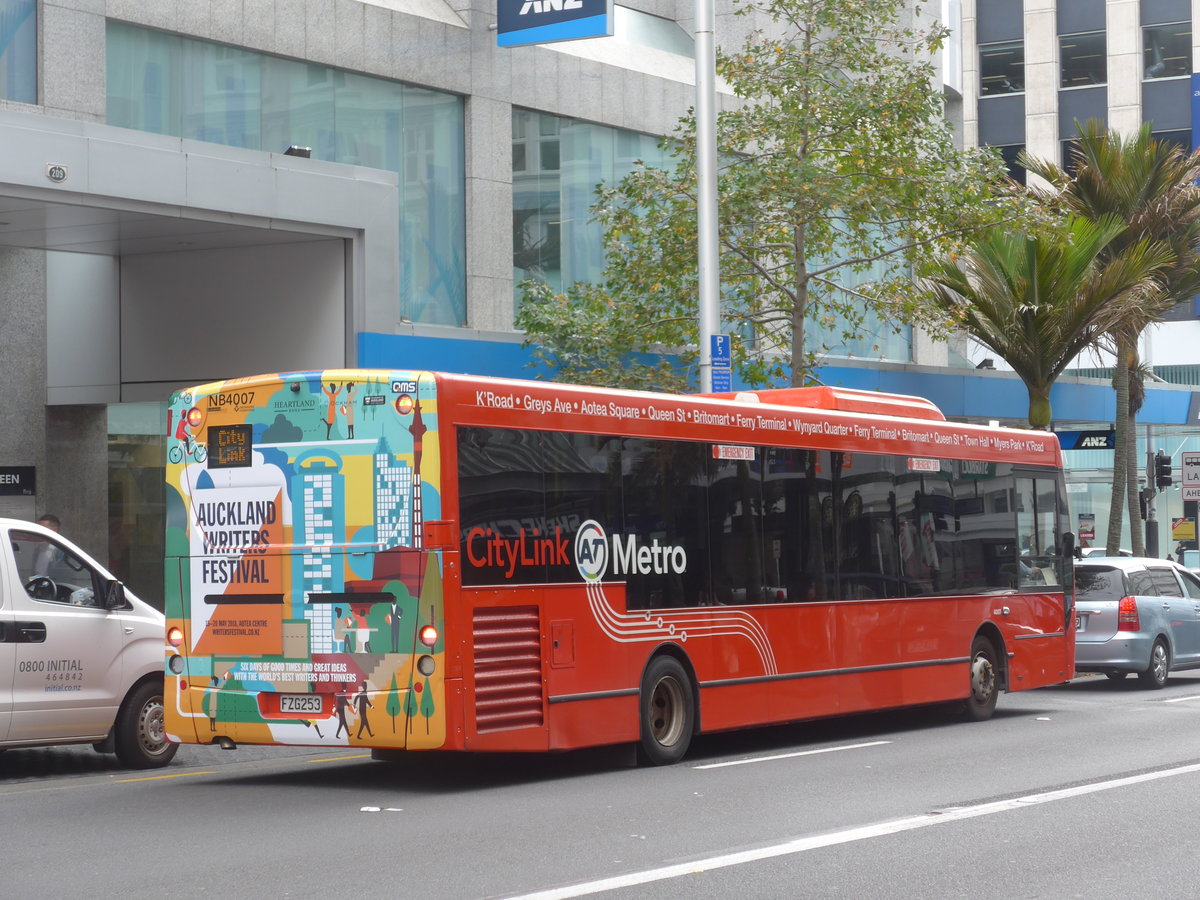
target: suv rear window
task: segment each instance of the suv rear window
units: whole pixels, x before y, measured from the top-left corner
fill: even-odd
[[[1078,601],[1117,601],[1129,594],[1124,587],[1124,579],[1120,570],[1110,566],[1080,566],[1076,568],[1075,579],[1076,597]]]

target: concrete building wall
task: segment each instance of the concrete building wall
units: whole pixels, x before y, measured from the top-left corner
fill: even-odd
[[[162,400],[176,386],[277,371],[347,366],[344,249],[343,241],[329,240],[270,247],[235,248],[209,251],[147,254],[125,257],[121,263],[122,290],[120,327],[122,401]]]
[[[0,323],[0,365],[3,371],[0,407],[0,466],[35,466],[37,496],[0,496],[0,515],[26,518],[43,513],[52,498],[45,496],[53,479],[49,478],[46,467],[46,427],[45,423],[46,359],[45,253],[33,251],[0,249]]]

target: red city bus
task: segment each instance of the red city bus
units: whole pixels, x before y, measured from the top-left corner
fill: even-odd
[[[167,725],[173,739],[184,742],[363,746],[385,755],[394,750],[545,751],[630,742],[652,763],[680,760],[694,734],[921,704],[953,703],[974,720],[989,718],[1000,693],[1060,683],[1073,677],[1072,551],[1059,446],[1053,434],[946,422],[934,405],[918,398],[827,388],[791,388],[738,394],[678,396],[411,371],[326,370],[221,381],[174,395],[168,424]]]

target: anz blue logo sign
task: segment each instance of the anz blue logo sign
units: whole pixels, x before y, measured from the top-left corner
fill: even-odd
[[[497,0],[497,44],[502,47],[555,42],[607,36],[613,34],[613,0]]]

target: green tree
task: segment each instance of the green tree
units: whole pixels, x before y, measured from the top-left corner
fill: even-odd
[[[392,720],[393,733],[396,733],[396,719],[402,711],[402,707],[399,695],[398,685],[394,672],[391,683],[388,691],[385,710]]]
[[[1001,227],[977,236],[966,253],[941,261],[927,281],[934,302],[961,324],[971,336],[1006,361],[1023,380],[1029,395],[1028,425],[1045,430],[1052,419],[1050,388],[1066,366],[1081,352],[1118,322],[1128,306],[1137,304],[1158,283],[1154,280],[1171,261],[1170,252],[1158,244],[1142,240],[1114,256],[1104,256],[1105,250],[1123,230],[1123,223],[1111,217],[1096,221],[1069,213],[1061,222],[1044,225],[1027,236]]]
[[[426,678],[421,693],[420,711],[426,722],[427,735],[430,733],[430,720],[436,711],[436,707],[428,678]]]
[[[1024,212],[1021,192],[996,193],[1002,167],[988,151],[959,151],[945,114],[933,60],[947,33],[941,27],[921,27],[923,4],[900,0],[755,0],[738,9],[755,24],[740,50],[718,53],[718,72],[737,96],[737,107],[720,113],[717,124],[722,330],[734,334],[734,358],[744,379],[755,385],[777,377],[804,384],[827,347],[806,339],[812,323],[854,335],[868,311],[891,323],[918,322],[940,330],[946,323],[912,288],[911,273],[982,227]],[[606,268],[602,285],[573,284],[562,295],[529,282],[517,321],[538,357],[560,380],[679,389],[683,384],[655,354],[675,349],[684,363],[695,361],[697,340],[697,276],[695,122],[689,115],[666,145],[674,160],[673,169],[639,167],[616,186],[602,186],[592,212],[604,231]]]
[[[1125,305],[1122,316],[1109,329],[1115,355],[1114,380],[1116,403],[1114,474],[1106,547],[1109,553],[1117,553],[1127,503],[1133,552],[1144,555],[1143,535],[1136,525],[1138,456],[1135,445],[1137,409],[1141,406],[1139,375],[1143,370],[1137,347],[1142,331],[1168,309],[1200,292],[1200,174],[1200,156],[1152,137],[1149,123],[1127,137],[1106,128],[1103,122],[1092,120],[1077,126],[1077,138],[1072,153],[1075,171],[1073,178],[1050,161],[1025,159],[1028,169],[1049,182],[1050,189],[1042,193],[1043,198],[1089,218],[1116,217],[1126,226],[1104,251],[1104,257],[1113,257],[1137,242],[1150,239],[1168,246],[1172,258],[1153,291],[1144,292],[1141,303]]]

